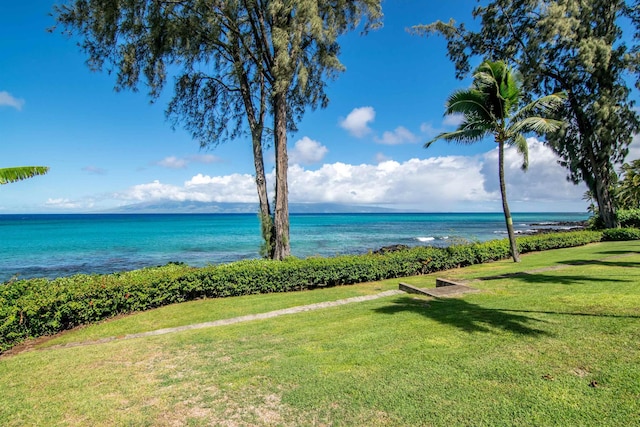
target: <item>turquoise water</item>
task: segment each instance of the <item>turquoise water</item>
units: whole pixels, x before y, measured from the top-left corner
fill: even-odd
[[[65,276],[78,273],[109,273],[165,264],[172,261],[181,261],[194,267],[259,257],[260,237],[257,215],[249,214],[92,214],[87,215],[0,215],[0,281],[5,281],[17,275],[21,278]],[[462,214],[291,214],[291,242],[293,255],[300,257],[364,253],[392,244],[443,246],[462,239],[482,241],[505,237],[503,215],[499,213]],[[561,222],[586,220],[588,214],[576,213],[534,213],[530,214],[514,214],[514,224],[517,231],[524,232],[533,228],[544,228]]]

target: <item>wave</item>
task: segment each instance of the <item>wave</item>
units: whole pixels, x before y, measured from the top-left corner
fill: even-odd
[[[534,229],[528,229],[526,230],[514,230],[514,234],[523,234],[527,235],[534,234],[538,231]],[[505,235],[509,233],[505,230],[496,230],[492,232],[495,234],[500,234]]]
[[[413,240],[416,240],[420,242],[431,242],[437,240],[448,240],[449,238],[449,236],[441,236],[435,237],[430,236],[426,237],[417,237]]]

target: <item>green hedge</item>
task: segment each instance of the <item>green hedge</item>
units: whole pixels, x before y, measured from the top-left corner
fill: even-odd
[[[508,240],[495,240],[481,243],[451,246],[446,248],[419,247],[385,254],[369,254],[329,258],[289,259],[285,261],[253,260],[195,269],[184,265],[170,265],[108,275],[79,275],[51,280],[43,279],[21,280],[0,284],[0,354],[26,338],[53,334],[69,328],[102,320],[117,315],[205,297],[214,298],[253,294],[292,291],[350,284],[429,273],[451,268],[509,258]],[[517,239],[521,253],[582,245],[602,240],[602,233],[591,231],[574,232],[528,236]]]
[[[636,228],[619,228],[617,229],[607,229],[603,231],[603,241],[619,241],[636,240],[640,240],[640,229]]]

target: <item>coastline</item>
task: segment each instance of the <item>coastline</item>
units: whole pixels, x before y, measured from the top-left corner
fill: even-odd
[[[70,276],[76,274],[105,274],[181,262],[194,267],[258,258],[261,241],[257,215],[253,214],[88,214],[0,215],[0,237],[6,244],[0,250],[0,283],[16,276],[22,278],[44,277],[49,278]],[[506,238],[503,213],[395,213],[291,214],[291,234],[293,255],[299,258],[362,254],[390,245],[423,246],[441,247],[465,241],[481,241]],[[588,215],[581,213],[515,213],[514,217],[519,235],[523,235],[565,230],[582,226]]]

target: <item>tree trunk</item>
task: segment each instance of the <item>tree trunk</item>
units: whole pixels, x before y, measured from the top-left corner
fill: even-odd
[[[507,200],[505,179],[504,172],[504,142],[498,140],[499,150],[499,179],[503,210],[509,239],[511,255],[515,263],[520,262],[520,259],[513,227],[513,222],[508,205]]]
[[[583,148],[583,159],[580,159],[581,165],[582,178],[592,192],[598,205],[599,214],[606,228],[616,228],[620,226],[616,215],[613,196],[609,190],[611,176],[610,172],[606,166],[609,162],[609,160],[598,159],[598,154],[600,150],[597,143],[594,141],[595,133],[587,115],[583,110],[575,96],[573,96],[571,91],[565,87],[569,94],[569,101],[577,123],[580,132],[581,144]]]
[[[610,186],[609,179],[598,175],[602,175],[602,173],[595,173],[594,193],[598,206],[599,215],[603,221],[605,228],[619,228],[619,223],[613,202],[613,198],[609,190]]]
[[[287,142],[287,112],[286,93],[279,92],[274,95],[274,120],[275,154],[276,160],[275,211],[274,220],[275,238],[274,259],[281,260],[290,256],[289,223],[288,194],[288,165]]]
[[[265,174],[264,165],[262,139],[264,128],[264,120],[266,108],[266,89],[264,79],[260,81],[260,103],[258,111],[254,106],[253,95],[248,76],[241,59],[239,42],[236,39],[236,44],[233,53],[234,57],[236,74],[240,83],[241,93],[251,133],[252,139],[256,187],[259,200],[259,215],[263,245],[261,249],[261,254],[268,258],[273,259],[274,251],[275,232],[274,232]]]
[[[263,153],[261,141],[261,132],[260,135],[252,135],[255,172],[256,172],[255,179],[259,201],[261,233],[263,241],[262,255],[270,259],[274,259],[275,239],[275,235],[268,195],[264,166]]]

